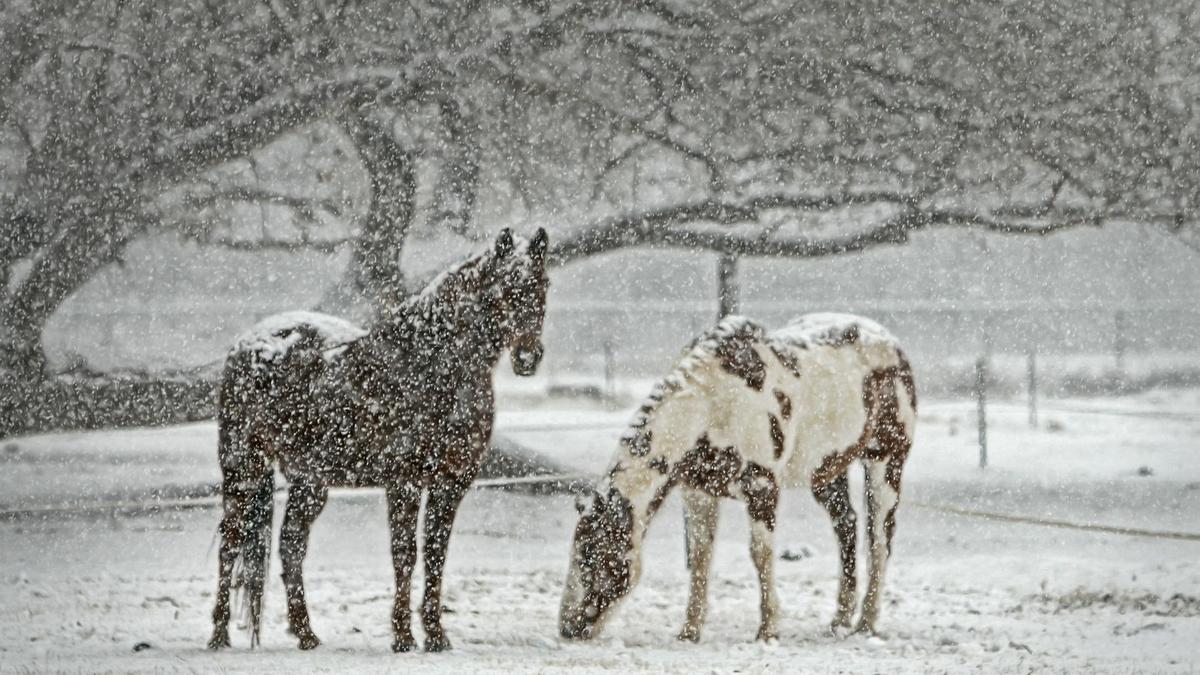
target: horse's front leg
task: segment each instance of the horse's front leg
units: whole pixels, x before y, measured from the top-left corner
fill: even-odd
[[[416,646],[411,629],[411,578],[417,557],[416,542],[416,533],[421,492],[417,484],[403,484],[388,488],[387,492],[392,556],[394,569],[395,591],[392,619],[394,640],[392,646],[393,652],[406,652],[414,650]]]
[[[683,491],[688,549],[687,554],[690,573],[690,586],[685,623],[678,636],[679,640],[698,642],[706,615],[707,607],[707,588],[714,538],[718,517],[718,499],[704,492],[688,488]]]
[[[421,608],[423,626],[426,634],[425,651],[438,652],[450,649],[451,645],[445,634],[441,624],[441,588],[449,540],[458,507],[470,484],[470,478],[454,477],[430,485],[426,503],[424,538],[425,591]]]
[[[329,492],[326,487],[314,483],[298,482],[290,487],[285,515],[282,525],[280,540],[280,556],[283,569],[282,576],[287,595],[289,631],[299,639],[299,647],[303,650],[313,649],[319,645],[320,641],[311,629],[310,619],[306,604],[302,573],[302,568],[312,524],[323,509]]]
[[[757,640],[768,641],[778,638],[778,623],[779,603],[775,587],[773,572],[774,549],[773,544],[773,530],[762,521],[754,520],[751,523],[751,556],[757,571],[760,593],[760,610],[761,614],[760,625],[756,638]]]
[[[757,639],[765,641],[777,639],[778,626],[779,603],[776,591],[773,571],[774,553],[774,531],[778,507],[779,493],[778,484],[772,472],[756,464],[750,464],[742,475],[741,484],[750,520],[751,542],[751,556],[756,569],[759,583],[761,619]]]

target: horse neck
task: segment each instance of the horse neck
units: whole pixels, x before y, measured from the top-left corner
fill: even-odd
[[[451,371],[473,373],[492,369],[498,361],[502,348],[497,321],[490,315],[491,309],[481,293],[474,293],[448,301],[440,298],[435,289],[426,292],[392,314],[381,318],[363,340],[362,351],[380,363],[403,368],[396,360],[398,355],[409,368],[447,370],[446,366],[454,366]]]
[[[663,393],[661,385],[655,389],[662,397],[651,405],[643,406],[634,425],[627,433],[617,457],[610,468],[606,486],[617,490],[631,505],[635,521],[634,536],[635,547],[639,547],[649,524],[676,483],[677,477],[671,471],[695,445],[697,439],[703,433],[706,403],[701,394],[686,387]],[[649,443],[639,447],[637,439],[640,434],[649,431]],[[644,454],[640,454],[640,447],[648,447]]]
[[[495,368],[504,347],[498,317],[494,315],[495,309],[487,299],[486,289],[459,299],[455,311],[450,312],[447,323],[438,334],[446,337],[447,349],[442,353],[443,357],[457,364],[465,365],[470,372],[490,372]]]

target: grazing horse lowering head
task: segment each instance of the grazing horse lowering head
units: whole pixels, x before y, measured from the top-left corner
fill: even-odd
[[[545,267],[548,237],[544,228],[540,228],[526,246],[518,246],[507,227],[496,239],[494,253],[497,286],[494,301],[498,312],[497,319],[502,348],[509,348],[513,371],[518,375],[529,376],[535,373],[543,355],[543,346],[541,340],[549,282]]]
[[[611,611],[630,591],[638,574],[638,558],[634,550],[634,517],[631,502],[613,486],[607,494],[593,493],[580,499],[576,504],[581,516],[577,526],[571,553],[569,572],[560,610],[560,633],[563,638],[572,640],[589,639],[596,636]]]

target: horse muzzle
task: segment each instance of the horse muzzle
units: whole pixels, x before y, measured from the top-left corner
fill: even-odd
[[[531,347],[520,345],[513,348],[511,354],[511,360],[514,373],[520,376],[530,376],[535,374],[543,355],[544,351],[542,344],[540,342]]]

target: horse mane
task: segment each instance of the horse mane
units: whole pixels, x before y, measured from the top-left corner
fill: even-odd
[[[494,272],[488,263],[499,262],[502,269],[511,266],[525,254],[530,244],[525,238],[513,235],[514,249],[502,261],[496,261],[494,250],[490,247],[470,255],[439,272],[423,286],[421,290],[405,299],[387,313],[394,319],[404,318],[405,322],[417,325],[430,325],[442,319],[465,298],[488,287],[489,275]]]
[[[766,328],[760,323],[742,315],[729,315],[720,320],[716,326],[698,335],[685,349],[671,372],[656,383],[636,413],[622,439],[625,443],[634,443],[642,430],[648,425],[651,418],[669,395],[685,388],[689,382],[694,382],[698,379],[696,373],[704,365],[710,362],[723,347],[736,340],[762,341],[766,336]]]
[[[410,322],[415,322],[434,323],[446,309],[453,308],[464,296],[464,290],[481,288],[484,280],[486,264],[491,258],[491,251],[487,250],[460,261],[438,273],[418,292],[408,297],[390,311],[391,318],[402,318]]]

